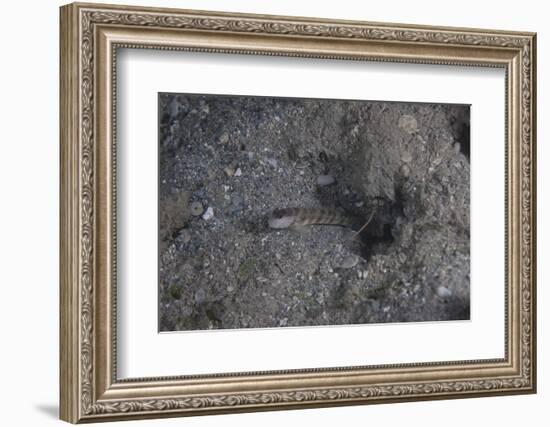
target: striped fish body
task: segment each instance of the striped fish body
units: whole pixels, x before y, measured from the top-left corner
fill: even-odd
[[[279,229],[294,227],[298,227],[310,225],[335,225],[352,227],[357,224],[357,219],[349,215],[344,214],[333,209],[319,208],[285,208],[274,210],[267,221],[270,228]]]

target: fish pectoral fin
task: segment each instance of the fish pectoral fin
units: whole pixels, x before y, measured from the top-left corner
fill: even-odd
[[[289,229],[295,232],[303,234],[304,232],[305,234],[307,230],[307,226],[303,225],[293,225],[289,227]]]

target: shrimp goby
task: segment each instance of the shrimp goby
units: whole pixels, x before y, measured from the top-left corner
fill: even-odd
[[[298,227],[310,225],[333,225],[344,226],[354,228],[361,225],[361,221],[357,217],[345,214],[333,209],[317,208],[282,208],[273,210],[268,219],[268,224],[270,228],[277,229],[284,229],[294,227]]]

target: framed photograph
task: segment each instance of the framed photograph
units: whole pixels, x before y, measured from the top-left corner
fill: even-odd
[[[526,393],[536,392],[536,236],[535,129],[536,36],[530,33],[88,4],[72,4],[61,7],[61,215],[60,352],[61,418],[71,423]]]

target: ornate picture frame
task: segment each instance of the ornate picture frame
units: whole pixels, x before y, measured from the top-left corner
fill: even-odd
[[[536,34],[530,33],[359,22],[75,3],[61,7],[60,120],[61,151],[60,286],[60,418],[71,423],[267,410],[529,393],[536,392],[536,115]],[[119,48],[167,50],[370,61],[498,67],[506,72],[505,167],[505,265],[505,330],[504,357],[498,359],[369,366],[347,366],[231,374],[223,373],[193,376],[122,379],[117,378],[116,289],[117,249],[116,218],[116,61]]]

